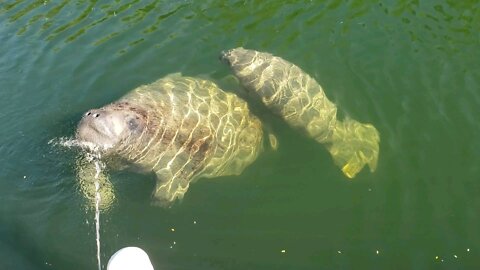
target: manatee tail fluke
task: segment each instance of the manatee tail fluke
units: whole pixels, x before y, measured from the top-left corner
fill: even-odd
[[[336,165],[338,165],[346,176],[353,179],[357,173],[360,172],[365,165],[369,166],[371,173],[376,170],[378,158],[380,137],[378,132],[374,126],[370,124],[364,124],[349,118],[342,121],[337,120],[332,136],[327,145],[327,147]]]

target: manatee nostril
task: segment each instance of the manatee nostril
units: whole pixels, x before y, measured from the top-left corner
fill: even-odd
[[[91,112],[87,112],[86,115],[87,116],[91,115]]]
[[[93,115],[95,118],[99,117],[99,114],[97,113]]]

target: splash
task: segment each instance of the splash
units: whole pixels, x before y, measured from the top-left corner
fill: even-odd
[[[101,191],[106,193],[106,202],[110,205],[113,200],[114,196],[108,196],[114,193],[105,192],[106,191],[111,191],[111,186],[108,185],[108,180],[103,173],[105,165],[101,160],[101,153],[96,145],[71,138],[62,137],[50,140],[48,143],[52,145],[57,145],[68,148],[79,148],[83,149],[82,155],[77,162],[77,174],[81,188],[86,198],[90,200],[94,198],[95,212],[95,227],[96,239],[95,237],[97,251],[96,256],[98,264],[98,269],[101,270],[101,260],[100,253],[101,255],[100,236],[100,210],[105,208],[105,205],[102,205],[102,198]],[[92,179],[93,177],[94,196],[90,196],[92,183]],[[92,165],[94,165],[94,170],[92,166]]]
[[[49,141],[48,144],[65,148],[81,150],[78,154],[75,160],[75,167],[77,182],[80,191],[86,200],[88,209],[96,209],[97,199],[97,193],[101,193],[101,199],[99,203],[99,210],[105,211],[111,208],[116,198],[113,185],[110,180],[108,175],[104,169],[107,166],[101,161],[100,168],[103,170],[98,171],[94,162],[102,160],[100,154],[104,148],[100,149],[98,146],[91,143],[85,142],[70,137],[61,137],[59,138],[55,138]],[[96,181],[99,187],[94,186]]]
[[[63,137],[59,137],[61,138],[57,138],[51,139],[48,143],[48,144],[56,146],[60,146],[68,148],[79,148],[83,149],[87,151],[87,160],[88,158],[90,162],[91,161],[95,158],[100,158],[100,150],[101,150],[99,146],[90,142],[81,141],[73,138]],[[105,150],[109,147],[102,149]]]

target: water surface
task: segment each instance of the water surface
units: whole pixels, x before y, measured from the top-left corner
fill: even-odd
[[[479,46],[480,4],[476,1],[361,1],[186,1],[85,1],[37,1],[9,0],[0,4],[0,269],[96,269],[96,252],[94,211],[86,206],[75,178],[75,151],[48,144],[51,139],[72,136],[82,113],[115,100],[137,86],[151,82],[172,72],[195,76],[208,76],[231,91],[238,87],[228,81],[229,70],[218,61],[219,51],[239,46],[271,52],[297,64],[318,80],[343,114],[375,125],[381,134],[380,158],[377,171],[372,174],[365,170],[352,181],[346,180],[323,147],[293,131],[275,117],[261,115],[278,137],[279,150],[266,152],[240,176],[201,180],[191,186],[183,201],[168,209],[150,206],[150,197],[155,181],[154,176],[123,172],[111,173],[118,199],[113,207],[101,215],[101,258],[104,265],[115,251],[125,246],[139,246],[148,252],[156,269],[392,269],[474,269],[480,265],[480,124],[480,53]]]

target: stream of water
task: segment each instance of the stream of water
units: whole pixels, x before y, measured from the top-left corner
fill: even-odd
[[[94,161],[95,163],[96,172],[95,177],[95,222],[96,236],[97,256],[98,266],[98,270],[101,270],[100,243],[100,210],[101,196],[99,190],[100,189],[99,176],[102,170],[101,162],[97,159]]]

